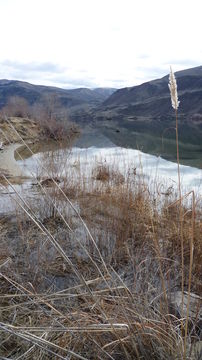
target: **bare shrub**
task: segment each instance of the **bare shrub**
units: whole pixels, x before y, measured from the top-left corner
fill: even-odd
[[[109,181],[110,177],[110,174],[109,167],[104,165],[102,165],[97,167],[93,170],[92,174],[95,179],[101,181]]]
[[[6,105],[1,111],[2,114],[4,115],[4,114],[10,117],[14,117],[29,118],[31,113],[31,109],[29,104],[28,103],[23,97],[17,96],[11,96],[8,101]]]
[[[43,97],[40,103],[36,103],[32,108],[32,116],[41,126],[44,137],[51,138],[55,140],[61,140],[65,139],[69,141],[74,139],[79,134],[79,130],[78,126],[70,121],[69,118],[67,109],[62,107],[58,98],[56,95],[52,94],[53,95],[47,95]]]
[[[115,184],[116,185],[120,185],[124,183],[124,177],[120,172],[119,170],[115,170],[106,165],[103,164],[103,165],[96,166],[92,171],[92,175],[94,179],[100,181],[105,182],[109,182],[109,181]]]

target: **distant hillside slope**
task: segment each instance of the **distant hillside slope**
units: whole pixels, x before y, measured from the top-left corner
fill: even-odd
[[[78,123],[81,128],[87,125],[91,125],[106,136],[114,143],[121,146],[136,148],[174,160],[176,159],[175,129],[175,112],[171,105],[170,95],[168,86],[169,76],[168,75],[159,79],[147,82],[140,85],[118,90],[107,88],[102,88],[90,89],[84,88],[68,90],[52,87],[37,85],[33,85],[25,82],[8,80],[0,80],[0,108],[6,105],[10,97],[17,96],[25,98],[30,105],[38,103],[42,103],[54,96],[57,101],[53,104],[57,109],[59,116],[66,108],[69,119]],[[175,73],[177,79],[178,91],[180,103],[178,115],[180,148],[180,158],[186,164],[193,164],[202,168],[202,66],[180,71]]]
[[[133,106],[137,116],[139,112],[143,115],[165,115],[165,110],[168,114],[172,112],[170,104],[170,96],[168,86],[168,75],[163,78],[144,83],[138,86],[120,89],[113,93],[104,103],[104,107],[125,106]],[[202,66],[196,68],[180,71],[175,73],[177,80],[178,90],[178,94],[181,101],[180,107],[179,109],[180,113],[185,113],[185,115],[197,113],[202,113],[202,106],[201,102],[202,98]],[[145,104],[144,111],[142,110],[143,104]]]
[[[120,130],[120,128],[126,129],[132,132],[138,132],[159,135],[157,136],[174,137],[175,119],[175,113],[171,106],[170,95],[168,85],[168,75],[163,78],[147,82],[140,85],[128,88],[124,88],[116,91],[100,106],[98,106],[97,111],[93,114],[98,125],[104,124],[105,127],[114,127]],[[179,100],[180,100],[179,115],[179,125],[181,140],[194,143],[202,143],[202,66],[190,69],[176,72]]]
[[[59,101],[61,106],[71,107],[85,104],[92,105],[97,105],[103,102],[109,96],[115,91],[115,89],[109,88],[101,88],[93,89],[83,88],[68,90],[55,87],[44,86],[40,85],[35,85],[25,82],[14,80],[0,80],[0,108],[6,105],[10,97],[14,96],[18,96],[23,98],[31,105],[35,104],[34,103],[42,101],[44,97],[55,95]]]

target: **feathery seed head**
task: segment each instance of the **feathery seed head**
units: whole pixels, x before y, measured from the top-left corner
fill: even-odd
[[[178,109],[180,101],[178,101],[177,84],[176,79],[171,67],[170,68],[169,82],[168,86],[170,90],[171,99],[172,107],[176,110]]]

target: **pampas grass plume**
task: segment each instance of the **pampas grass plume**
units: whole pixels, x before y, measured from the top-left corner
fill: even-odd
[[[177,84],[176,79],[171,67],[170,68],[169,82],[168,86],[170,90],[171,98],[172,107],[176,110],[178,109],[180,101],[178,101]]]

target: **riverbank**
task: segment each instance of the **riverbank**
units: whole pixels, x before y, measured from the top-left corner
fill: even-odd
[[[0,143],[2,143],[2,148],[0,151],[0,173],[9,176],[13,182],[22,182],[21,178],[24,176],[23,171],[16,161],[15,156],[15,151],[21,146],[22,140],[29,142],[38,142],[42,138],[42,134],[39,125],[34,121],[26,118],[16,117],[11,117],[7,118],[0,118]]]
[[[0,218],[0,321],[1,338],[0,358],[21,358],[26,354],[32,359],[67,358],[94,359],[96,350],[96,359],[109,360],[151,358],[170,360],[183,359],[184,348],[188,359],[199,360],[192,351],[200,343],[202,315],[201,310],[201,253],[202,213],[201,198],[198,194],[201,170],[181,166],[183,184],[189,189],[196,189],[196,200],[192,191],[187,194],[190,201],[183,200],[179,206],[177,187],[177,164],[134,150],[115,147],[103,148],[73,148],[67,151],[62,147],[58,149],[51,146],[51,151],[43,151],[39,142],[33,145],[35,154],[31,158],[25,147],[15,148],[18,144],[9,144],[1,163],[9,163],[13,170],[15,158],[20,159],[15,163],[35,175],[36,180],[6,188],[1,201],[2,211]],[[5,214],[10,199],[15,206]],[[170,183],[164,179],[167,172]],[[19,154],[25,159],[24,166]]]
[[[139,182],[135,171],[129,173],[126,179],[117,169],[98,162],[94,159],[90,185],[81,170],[80,162],[73,162],[72,167],[62,184],[36,185],[39,196],[30,198],[25,203],[18,198],[22,208],[16,208],[16,216],[0,216],[0,300],[1,312],[0,319],[2,347],[0,349],[0,357],[22,357],[26,352],[35,359],[41,358],[41,351],[64,359],[72,349],[79,359],[94,359],[94,349],[97,348],[98,360],[151,358],[171,360],[183,358],[184,334],[187,320],[188,324],[186,342],[187,359],[201,359],[193,354],[193,349],[200,344],[201,322],[201,247],[201,209],[198,203],[188,207],[183,206],[183,267],[181,258],[179,204],[174,202],[171,194],[164,195],[159,193],[157,198],[151,197],[150,190],[145,182]],[[180,304],[182,296],[181,290],[182,272],[184,277],[184,302],[183,311]],[[193,253],[194,260],[192,266],[192,277],[190,281],[190,259]],[[189,285],[191,285],[190,306],[188,304]],[[73,168],[77,173],[77,182],[72,175]],[[157,207],[163,201],[162,208]],[[58,156],[54,159],[58,163]]]
[[[12,144],[4,146],[3,150],[0,151],[0,173],[4,174],[10,177],[23,177],[23,172],[21,168],[15,159],[14,154],[16,150],[17,149],[22,145],[18,143],[14,143],[16,144]]]
[[[13,117],[9,117],[7,118],[0,118],[0,142],[4,143],[3,144],[3,145],[7,145],[11,143],[19,143],[21,139],[22,139],[26,141],[32,140],[33,141],[41,140],[39,139],[42,138],[42,132],[39,125],[33,120],[27,119],[29,118]]]

